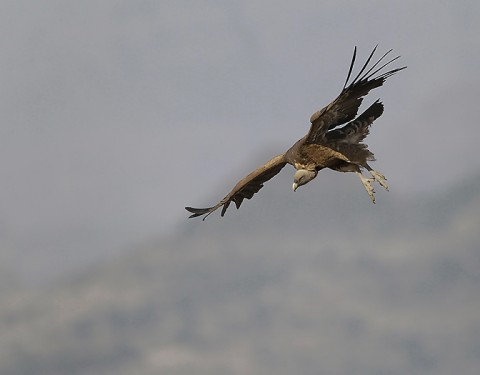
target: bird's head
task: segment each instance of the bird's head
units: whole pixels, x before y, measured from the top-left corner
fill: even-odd
[[[294,191],[300,186],[301,186],[307,183],[313,179],[317,176],[317,171],[313,171],[301,169],[299,171],[298,169],[294,175],[294,182],[292,187]]]

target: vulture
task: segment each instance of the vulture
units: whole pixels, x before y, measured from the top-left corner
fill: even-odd
[[[204,208],[185,207],[191,214],[189,218],[204,216],[203,220],[222,206],[221,214],[222,218],[230,204],[234,202],[238,210],[245,198],[250,199],[263,187],[264,183],[279,173],[286,164],[292,165],[296,170],[293,179],[293,191],[314,179],[320,170],[327,168],[341,172],[353,172],[358,176],[373,203],[375,203],[374,189],[371,183],[376,182],[388,191],[386,179],[383,174],[371,168],[367,161],[374,161],[374,155],[362,141],[369,133],[369,128],[374,121],[383,114],[384,106],[379,99],[374,102],[362,113],[357,117],[357,113],[364,97],[373,89],[382,86],[387,78],[406,68],[406,66],[383,72],[384,68],[397,60],[400,56],[389,59],[385,59],[393,50],[386,51],[375,63],[370,63],[376,51],[377,45],[370,54],[363,66],[355,77],[350,81],[355,62],[357,51],[355,47],[345,83],[339,95],[327,106],[313,114],[310,119],[311,124],[308,133],[284,153],[274,157],[239,181],[225,197],[212,207]],[[370,174],[369,178],[362,175],[362,170],[366,170]]]

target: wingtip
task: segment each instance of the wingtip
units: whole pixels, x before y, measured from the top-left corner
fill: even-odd
[[[185,207],[185,209],[191,213],[193,214],[189,216],[189,218],[193,218],[207,214],[211,213],[212,207],[208,208],[201,208]]]
[[[193,214],[189,216],[189,218],[193,218],[201,216],[204,216],[202,220],[203,221],[211,214],[215,211],[221,206],[219,205],[215,206],[214,206],[206,208],[201,208],[185,207],[186,210],[192,213]]]

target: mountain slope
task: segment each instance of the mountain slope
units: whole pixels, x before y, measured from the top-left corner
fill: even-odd
[[[237,212],[233,210],[223,219],[212,215],[206,222],[189,221],[171,237],[138,249],[134,254],[113,260],[47,289],[30,290],[6,295],[0,314],[3,329],[0,345],[0,372],[17,375],[62,374],[251,374],[352,374],[476,374],[480,365],[480,232],[480,204],[479,177],[449,191],[423,196],[401,197],[391,193],[380,193],[377,205],[373,207],[357,181],[350,187],[327,175],[316,188],[287,195],[281,184],[275,185]]]

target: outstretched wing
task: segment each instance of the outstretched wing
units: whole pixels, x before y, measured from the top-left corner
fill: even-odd
[[[377,45],[371,53],[360,71],[350,84],[348,84],[354,66],[356,55],[356,47],[355,47],[347,78],[340,94],[335,100],[321,110],[314,113],[310,118],[311,126],[306,138],[306,143],[316,143],[321,144],[325,142],[325,134],[327,131],[354,119],[362,102],[363,98],[372,89],[382,86],[386,79],[397,72],[406,68],[406,67],[397,68],[377,75],[381,70],[399,58],[398,56],[382,64],[381,64],[384,59],[392,50],[387,51],[381,58],[370,67],[368,66],[376,50]]]
[[[288,163],[284,153],[273,158],[241,180],[237,183],[230,193],[214,206],[207,208],[199,208],[185,207],[186,210],[192,213],[192,215],[188,217],[191,218],[206,215],[203,219],[222,206],[221,216],[223,217],[232,200],[238,209],[245,198],[250,199],[263,187],[264,183],[279,173],[282,168]]]

